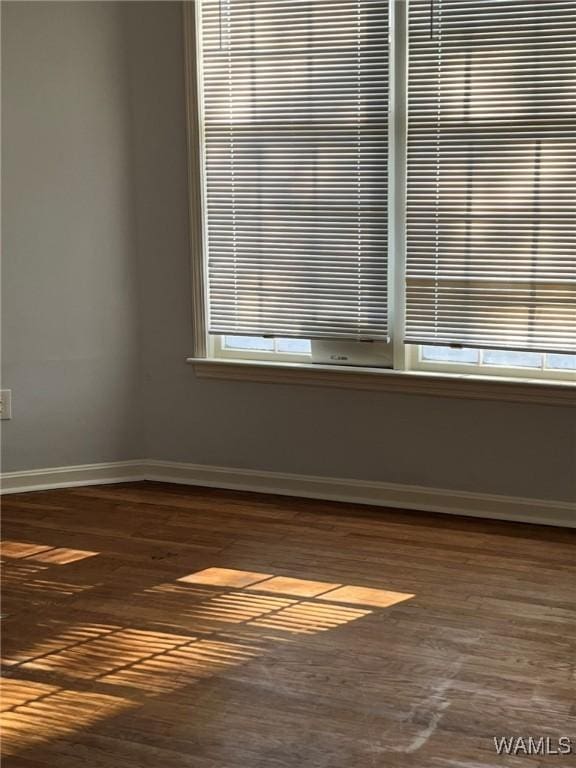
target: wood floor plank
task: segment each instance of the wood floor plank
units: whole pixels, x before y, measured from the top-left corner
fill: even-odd
[[[576,535],[569,530],[154,483],[130,483],[9,495],[3,501],[3,765],[7,768],[336,768],[538,768],[576,765]],[[496,755],[493,738],[502,736],[573,737],[573,755]]]

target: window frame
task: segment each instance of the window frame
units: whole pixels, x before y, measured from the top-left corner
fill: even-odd
[[[407,345],[408,349],[409,370],[436,373],[450,373],[462,375],[469,375],[512,378],[549,381],[563,381],[576,383],[576,371],[568,369],[549,369],[544,367],[538,368],[515,366],[499,366],[480,363],[467,363],[447,361],[435,361],[422,359],[422,345]]]
[[[222,360],[247,360],[265,362],[275,362],[312,364],[311,356],[298,353],[281,352],[258,350],[239,350],[229,349],[224,345],[223,340],[225,336],[219,335],[209,336],[208,343],[209,357]]]
[[[342,371],[370,371],[380,375],[413,375],[445,377],[449,380],[505,381],[541,384],[549,388],[576,385],[576,372],[562,369],[557,370],[469,364],[446,361],[426,361],[421,359],[421,346],[404,343],[405,305],[406,231],[405,226],[408,63],[408,0],[389,0],[390,26],[389,185],[390,192],[388,209],[389,241],[388,249],[390,342],[393,346],[394,369],[358,368],[334,365],[328,367]],[[208,335],[207,266],[205,248],[207,227],[205,197],[205,155],[202,137],[203,114],[202,103],[201,0],[184,0],[183,5],[183,18],[185,61],[186,111],[190,229],[192,268],[193,356],[187,361],[200,364],[204,376],[209,368],[203,364],[214,362],[217,379],[235,362],[242,366],[263,364],[267,369],[275,364],[284,369],[294,366],[325,372],[327,366],[314,364],[308,355],[250,350],[231,350],[224,347],[221,336]],[[559,400],[565,403],[566,397],[563,392]]]

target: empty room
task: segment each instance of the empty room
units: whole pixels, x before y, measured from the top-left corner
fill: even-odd
[[[0,400],[2,515],[2,766],[21,768],[575,768],[576,759],[576,0],[2,0],[1,7],[2,361]]]

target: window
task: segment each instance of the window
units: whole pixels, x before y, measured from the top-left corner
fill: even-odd
[[[575,92],[576,3],[542,0],[439,0],[431,17],[429,0],[411,2],[410,25],[410,73],[408,81],[407,290],[406,340],[429,344],[454,344],[510,350],[564,353],[575,350],[576,326]]]
[[[281,2],[264,0],[204,0],[201,5],[204,134],[206,186],[209,333],[341,339],[388,339],[387,292],[387,217],[388,45],[388,8],[379,0],[354,0]]]
[[[206,322],[212,356],[299,362],[343,362],[407,369],[576,380],[576,0],[391,0],[202,0],[196,4],[199,111],[203,188]]]

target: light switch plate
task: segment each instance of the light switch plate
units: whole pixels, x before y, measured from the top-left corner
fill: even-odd
[[[8,390],[0,390],[0,419],[4,420],[12,418],[12,391],[7,389]]]

